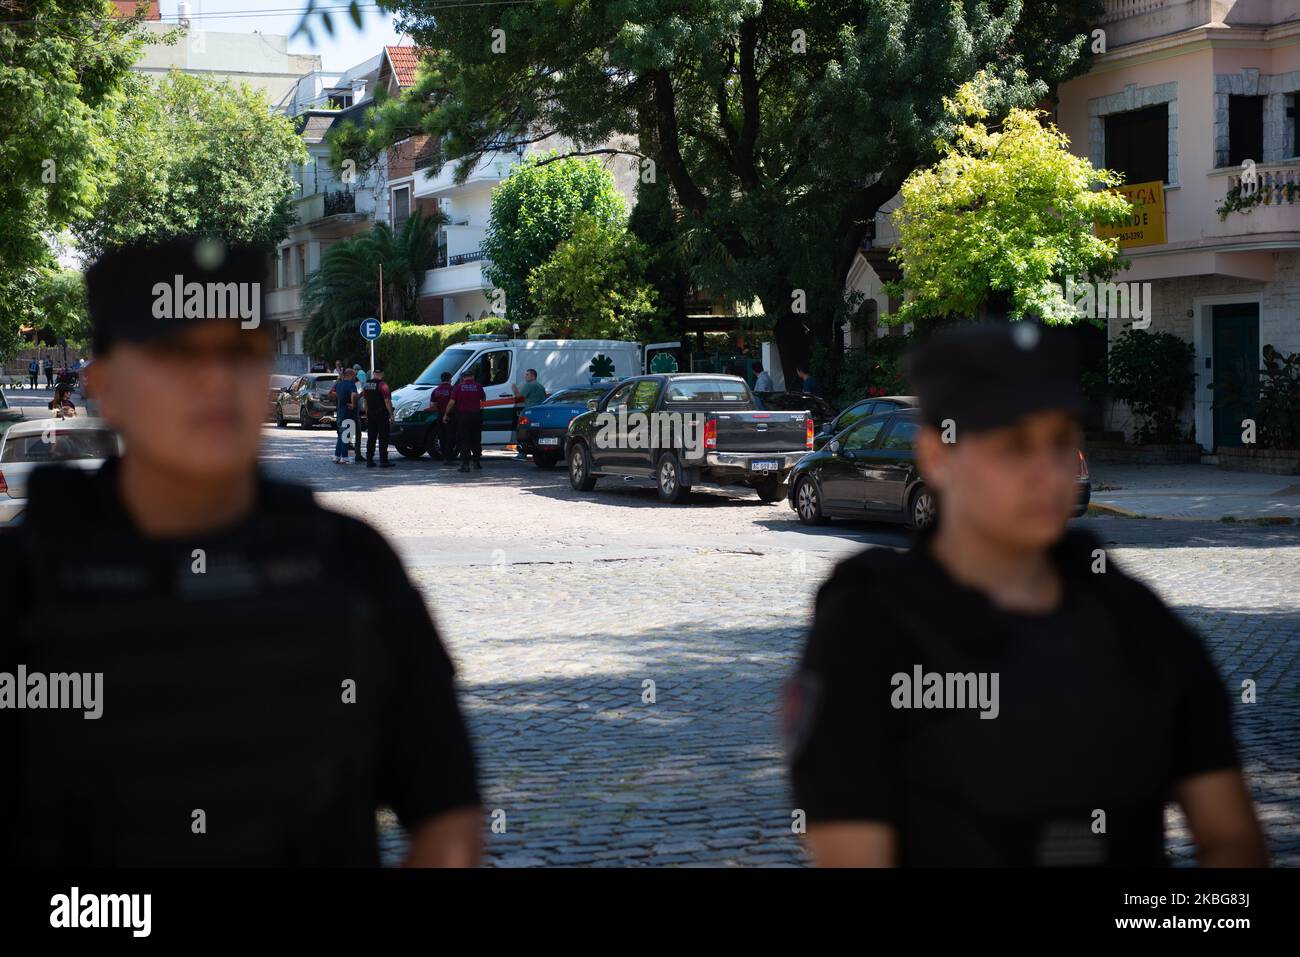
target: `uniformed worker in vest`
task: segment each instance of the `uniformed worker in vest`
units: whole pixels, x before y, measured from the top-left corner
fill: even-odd
[[[904,552],[876,547],[840,564],[818,594],[812,630],[797,677],[787,689],[786,716],[795,806],[806,814],[808,847],[814,862],[826,866],[1162,866],[1166,802],[1182,806],[1202,865],[1265,865],[1268,858],[1234,745],[1230,699],[1199,637],[1114,559],[1088,530],[1066,528],[1076,497],[1081,436],[1072,333],[1027,323],[963,326],[937,334],[915,356],[910,377],[920,400],[922,425],[914,445],[921,475],[939,499],[939,523]]]
[[[391,806],[409,835],[408,866],[474,866],[480,854],[482,820],[471,746],[458,708],[450,662],[421,599],[389,545],[367,524],[316,505],[308,488],[269,480],[256,465],[274,340],[259,319],[263,253],[188,239],[108,253],[86,274],[96,360],[90,371],[103,414],[124,437],[125,454],[97,472],[48,468],[34,473],[23,526],[0,534],[0,573],[5,583],[6,626],[0,634],[0,672],[25,673],[25,709],[0,709],[4,775],[0,806],[0,862],[25,865],[164,865],[365,866],[378,864],[376,810]],[[57,674],[86,677],[77,700],[66,687],[59,700],[81,708],[49,709],[54,689],[33,676]]]
[[[472,461],[474,469],[480,470],[482,457],[482,410],[486,402],[486,393],[476,381],[476,368],[471,366],[452,390],[446,413],[453,416],[456,427],[456,444],[463,457],[459,472],[468,472]]]

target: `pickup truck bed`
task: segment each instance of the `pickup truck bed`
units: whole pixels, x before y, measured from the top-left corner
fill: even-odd
[[[785,481],[796,462],[807,453],[812,433],[810,416],[804,411],[759,411],[743,378],[702,373],[640,376],[623,382],[591,410],[571,422],[564,442],[571,483],[579,491],[590,491],[600,475],[630,475],[655,479],[661,501],[678,502],[697,484],[748,485],[766,502],[781,499]]]

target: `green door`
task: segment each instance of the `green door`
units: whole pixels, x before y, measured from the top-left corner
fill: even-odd
[[[1214,444],[1219,447],[1242,447],[1243,419],[1255,417],[1259,380],[1259,309],[1257,303],[1214,306],[1212,312],[1213,338],[1213,400]]]

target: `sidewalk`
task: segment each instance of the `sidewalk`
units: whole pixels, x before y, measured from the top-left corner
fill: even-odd
[[[1220,470],[1212,465],[1122,465],[1103,463],[1091,464],[1092,504],[1114,509],[1116,513],[1144,517],[1216,521],[1228,517],[1246,521],[1265,519],[1300,521],[1300,477]]]

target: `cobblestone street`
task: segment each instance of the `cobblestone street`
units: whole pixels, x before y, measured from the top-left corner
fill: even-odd
[[[806,860],[791,827],[792,810],[778,741],[778,692],[800,652],[814,594],[837,560],[869,545],[905,547],[908,535],[893,526],[839,523],[807,530],[785,503],[762,505],[752,492],[697,491],[688,506],[660,506],[649,482],[602,479],[592,494],[573,493],[562,468],[550,472],[489,452],[482,473],[464,476],[429,459],[401,460],[391,472],[331,465],[332,431],[269,430],[265,458],[273,475],[314,484],[324,504],[362,517],[390,536],[426,599],[453,657],[481,764],[487,810],[504,816],[504,832],[489,835],[487,860],[492,865],[800,865]],[[1278,864],[1300,865],[1300,528],[1110,518],[1081,520],[1104,538],[1111,559],[1148,583],[1204,634],[1232,694],[1245,766]],[[1169,847],[1184,861],[1192,850],[1177,815],[1170,813]],[[390,862],[400,850],[400,830],[389,820],[383,829]],[[1258,685],[1258,703],[1241,704],[1239,688],[1246,677]]]

